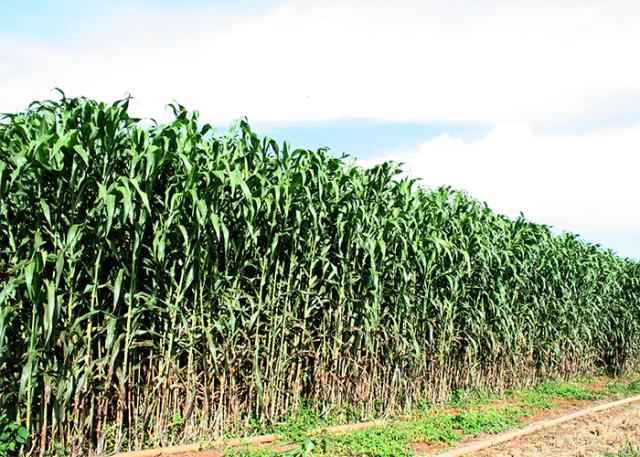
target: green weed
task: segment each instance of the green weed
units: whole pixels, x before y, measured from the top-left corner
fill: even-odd
[[[584,400],[595,400],[603,397],[601,395],[594,392],[590,392],[586,387],[578,385],[575,383],[570,383],[559,381],[548,381],[543,383],[542,383],[534,388],[535,392],[543,396],[563,399]]]
[[[278,455],[280,454],[275,447],[269,446],[264,446],[260,447],[251,447],[233,448],[229,448],[225,451],[224,456],[227,457],[268,457]]]
[[[330,440],[329,455],[358,455],[374,457],[398,457],[411,455],[409,445],[412,436],[406,426],[400,425],[391,425],[372,428],[334,437]]]
[[[583,400],[594,400],[602,398],[602,393],[591,391],[577,383],[570,383],[559,381],[547,381],[535,387],[513,392],[510,396],[518,399],[522,405],[532,407],[546,409],[552,409],[556,404],[556,400],[562,399]]]
[[[411,455],[411,443],[416,442],[439,443],[453,444],[460,440],[463,435],[474,435],[482,433],[498,433],[516,427],[520,417],[529,414],[526,409],[520,407],[493,408],[483,411],[464,411],[457,414],[442,414],[418,421],[401,423],[377,427],[331,438],[329,450],[331,455],[362,455],[374,457],[399,456]]]
[[[484,405],[499,398],[498,394],[482,389],[466,389],[458,388],[453,391],[452,396],[451,405],[455,407],[470,407]]]
[[[336,425],[339,421],[338,417],[333,415],[322,415],[305,407],[292,417],[282,424],[276,427],[275,432],[289,439],[298,441],[303,438],[306,438],[309,431],[331,426]]]
[[[636,446],[629,442],[626,447],[615,452],[609,452],[605,454],[605,457],[640,457],[640,445]]]
[[[633,380],[635,381],[628,382],[614,381],[605,388],[605,392],[610,395],[625,395],[640,394],[640,380]]]
[[[0,414],[0,457],[7,457],[15,455],[18,451],[28,440],[28,432],[26,428],[11,420],[3,414]]]

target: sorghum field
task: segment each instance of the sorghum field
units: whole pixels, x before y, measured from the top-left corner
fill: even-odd
[[[280,420],[301,404],[358,408],[361,412],[409,410],[424,399],[443,400],[458,388],[479,388],[497,391],[556,378],[570,379],[602,369],[614,373],[636,368],[640,359],[640,265],[570,234],[554,235],[547,226],[501,216],[463,192],[447,188],[430,189],[402,176],[399,164],[387,163],[363,170],[347,157],[334,157],[325,150],[295,150],[252,132],[246,121],[239,121],[223,136],[180,105],[172,105],[175,118],[166,124],[142,123],[127,114],[129,99],[111,105],[63,95],[58,101],[35,102],[23,112],[6,115],[0,123],[0,408],[5,426],[19,426],[28,432],[25,454],[109,452],[209,438]]]

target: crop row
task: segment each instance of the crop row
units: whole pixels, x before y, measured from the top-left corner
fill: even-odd
[[[556,377],[568,378],[601,369],[617,372],[636,365],[640,351],[640,265],[570,234],[554,235],[547,226],[500,216],[462,192],[446,188],[430,190],[400,175],[400,166],[389,162],[364,170],[346,157],[334,157],[325,150],[295,150],[253,133],[245,121],[239,121],[223,136],[178,105],[173,121],[148,126],[127,115],[128,99],[109,105],[84,98],[33,103],[26,111],[6,116],[0,125],[0,409],[30,431],[30,451],[102,452],[208,438],[255,424],[277,421],[304,399],[307,404],[356,407],[366,411],[407,409],[422,401],[444,399],[455,389],[477,387],[497,390]]]

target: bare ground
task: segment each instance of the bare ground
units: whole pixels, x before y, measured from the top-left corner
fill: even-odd
[[[473,457],[531,457],[554,456],[580,457],[601,456],[607,452],[614,452],[624,447],[630,442],[636,445],[640,443],[640,405],[634,404],[588,415],[513,441],[476,453]]]

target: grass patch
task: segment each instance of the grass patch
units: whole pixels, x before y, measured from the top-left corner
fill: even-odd
[[[535,387],[514,392],[509,395],[519,400],[521,404],[525,406],[546,409],[552,409],[556,404],[557,400],[595,400],[603,398],[605,394],[598,392],[589,390],[587,387],[578,383],[571,383],[560,381],[547,381]]]
[[[575,383],[570,383],[558,381],[547,381],[535,387],[534,391],[540,395],[551,398],[581,400],[594,400],[602,398],[602,395],[589,390],[584,386],[579,385]]]
[[[517,426],[521,417],[530,413],[523,407],[502,407],[483,410],[474,410],[464,411],[454,414],[440,414],[422,420],[381,426],[328,438],[328,455],[353,455],[375,457],[406,456],[412,455],[411,443],[417,442],[454,444],[466,435],[476,435],[482,433],[499,433]]]
[[[486,411],[476,412],[463,412],[456,415],[454,422],[455,426],[461,430],[464,435],[474,435],[482,433],[490,433],[497,434],[517,426],[521,417],[527,415],[527,411],[520,407],[509,407],[498,409],[490,409]]]
[[[627,395],[640,394],[640,380],[636,380],[628,382],[625,382],[616,380],[608,384],[604,391],[609,395]]]
[[[453,391],[450,405],[457,408],[462,407],[472,407],[486,405],[500,398],[500,395],[481,389],[472,389],[468,390],[460,388]]]
[[[640,445],[636,446],[635,447],[632,443],[628,443],[626,447],[615,452],[609,452],[603,455],[606,457],[640,457]]]
[[[370,429],[357,431],[347,434],[334,436],[328,439],[327,455],[357,455],[382,457],[407,456],[411,456],[410,442],[411,444],[411,434],[406,425],[402,424],[376,427]]]
[[[295,415],[275,427],[274,432],[286,439],[297,442],[302,442],[307,438],[310,431],[329,427],[343,423],[350,423],[350,416],[347,411],[340,414],[331,412],[322,414],[309,408],[306,404],[302,404]]]
[[[551,409],[555,407],[556,404],[557,403],[550,398],[545,396],[541,396],[537,393],[532,391],[524,391],[516,394],[515,397],[519,400],[521,404],[534,408],[547,409]]]
[[[262,447],[255,447],[233,448],[229,448],[225,450],[224,457],[268,457],[272,456],[279,455],[278,451],[274,447],[270,446],[264,446]]]

